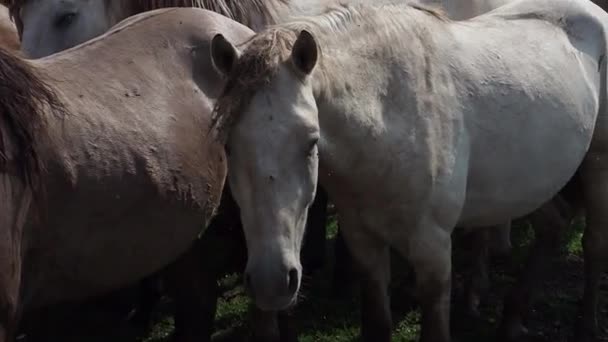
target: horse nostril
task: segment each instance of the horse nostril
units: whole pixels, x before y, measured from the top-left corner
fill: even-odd
[[[293,268],[289,271],[288,276],[288,289],[290,294],[294,294],[298,289],[299,283],[299,277],[297,269]]]
[[[253,286],[250,274],[246,272],[245,277],[245,289],[251,297],[253,294]]]

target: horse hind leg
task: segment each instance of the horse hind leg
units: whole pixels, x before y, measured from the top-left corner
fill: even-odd
[[[464,291],[464,315],[462,315],[467,321],[476,320],[480,318],[479,306],[482,298],[489,286],[489,282],[490,236],[492,227],[480,228],[467,234],[471,244],[466,257],[469,268]]]
[[[583,163],[580,171],[583,193],[583,199],[586,211],[586,227],[584,232],[583,241],[585,280],[582,311],[582,318],[577,332],[579,336],[577,340],[582,342],[594,341],[598,333],[597,310],[597,304],[599,292],[599,284],[602,273],[606,268],[606,262],[608,258],[608,211],[606,206],[608,202],[608,151],[604,153],[590,152]]]
[[[503,320],[499,329],[499,339],[506,341],[517,341],[526,336],[528,331],[524,326],[524,315],[528,312],[531,305],[540,290],[540,286],[546,275],[550,273],[559,249],[564,233],[570,225],[573,215],[568,204],[559,195],[530,215],[529,218],[535,231],[535,237],[534,244],[527,259],[525,267],[516,284],[507,296],[504,303]]]
[[[510,235],[511,233],[511,221],[507,222],[507,223],[492,227],[489,232],[489,252],[491,256],[500,257],[505,256],[509,256],[512,248]]]

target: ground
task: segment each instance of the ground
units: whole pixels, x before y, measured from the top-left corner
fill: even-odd
[[[535,334],[535,341],[567,342],[572,335],[573,327],[577,317],[578,302],[582,292],[583,266],[580,241],[584,222],[575,222],[551,278],[546,282],[541,295],[528,319],[528,326]],[[327,269],[305,280],[303,297],[295,312],[296,324],[301,342],[343,342],[356,340],[359,323],[359,315],[356,295],[344,289],[340,300],[330,295],[331,264]],[[81,311],[62,324],[48,341],[74,342],[129,341],[156,342],[168,342],[172,329],[171,304],[165,300],[161,305],[152,330],[145,333],[139,333],[129,328],[127,324],[107,319],[107,314],[97,305],[91,310]],[[529,242],[533,237],[533,231],[524,223],[513,229],[514,252],[511,260],[493,263],[491,277],[492,285],[485,301],[482,306],[483,320],[479,322],[464,321],[453,314],[455,341],[495,341],[494,332],[501,313],[502,298],[514,280],[526,254]],[[244,341],[247,333],[247,307],[249,302],[242,290],[238,276],[232,274],[221,281],[225,291],[220,301],[216,322],[217,330],[213,341]],[[394,258],[393,267],[392,302],[395,326],[393,341],[402,342],[415,341],[419,330],[419,312],[412,306],[408,291],[406,266],[398,258]],[[454,279],[454,293],[459,294],[463,279],[456,273]],[[601,305],[601,327],[607,327],[605,306]],[[330,239],[334,235],[336,227],[335,219],[329,222]],[[455,250],[455,268],[459,267],[459,255]],[[603,331],[605,337],[608,333]]]

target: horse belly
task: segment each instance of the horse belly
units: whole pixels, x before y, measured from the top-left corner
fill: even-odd
[[[555,196],[573,176],[583,159],[589,147],[598,110],[597,98],[588,94],[580,96],[575,103],[560,102],[556,93],[547,98],[526,100],[519,102],[515,111],[506,112],[499,109],[484,115],[484,119],[478,119],[474,128],[469,130],[471,141],[465,203],[459,223],[464,226],[484,226],[498,224],[530,213]],[[578,89],[589,89],[582,83]]]
[[[28,277],[35,288],[29,289],[33,294],[31,306],[35,307],[66,300],[84,298],[128,285],[164,267],[176,259],[189,248],[206,225],[203,213],[199,210],[185,207],[178,202],[166,202],[158,199],[135,205],[123,205],[120,199],[116,199],[114,211],[104,214],[81,208],[81,213],[57,217],[42,235],[37,244],[41,254],[33,259],[29,265]]]

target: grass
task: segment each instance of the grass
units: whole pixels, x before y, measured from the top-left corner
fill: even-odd
[[[563,254],[557,262],[557,271],[545,284],[538,302],[528,316],[528,325],[537,335],[540,341],[565,342],[572,333],[573,323],[577,317],[577,303],[581,293],[582,277],[581,238],[585,221],[576,221],[567,238]],[[359,305],[355,289],[345,289],[339,299],[330,295],[332,265],[328,265],[324,270],[305,281],[304,296],[295,313],[296,325],[300,342],[349,342],[357,340],[359,328]],[[464,320],[457,314],[451,315],[456,327],[453,333],[459,341],[494,341],[496,328],[501,316],[502,298],[514,282],[527,253],[529,244],[534,238],[533,230],[527,223],[514,227],[512,237],[514,245],[513,258],[509,261],[502,260],[493,264],[491,275],[492,286],[482,307],[483,320],[472,322]],[[216,320],[217,331],[214,341],[243,341],[248,329],[248,308],[250,303],[240,285],[241,281],[237,275],[231,275],[222,280],[222,287],[228,289],[219,302]],[[393,263],[392,305],[394,318],[393,342],[415,342],[419,332],[420,314],[407,289],[411,287],[407,264],[395,257]],[[174,323],[169,313],[170,303],[165,303],[164,308],[150,332],[145,335],[126,334],[120,329],[111,329],[114,333],[105,334],[102,328],[95,332],[91,329],[81,332],[74,330],[67,333],[71,337],[61,336],[56,341],[84,341],[88,342],[115,341],[169,342]],[[456,274],[453,283],[455,298],[462,292],[462,277]],[[333,239],[337,231],[337,221],[332,217],[328,223],[328,237]],[[454,264],[457,272],[460,265],[458,251]],[[602,326],[606,325],[602,316]],[[457,300],[452,306],[459,305]]]

